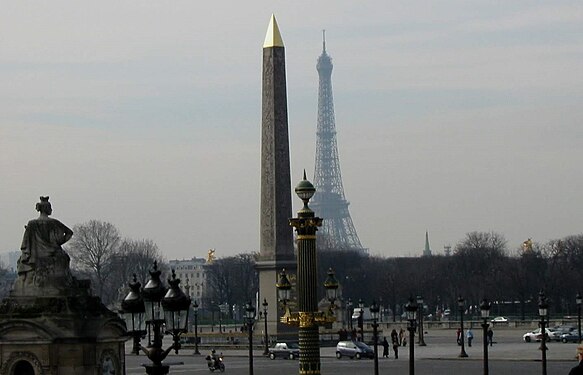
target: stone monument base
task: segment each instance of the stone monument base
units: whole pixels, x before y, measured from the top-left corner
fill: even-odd
[[[124,343],[127,339],[125,332],[125,325],[119,317],[104,306],[98,297],[91,296],[86,288],[88,282],[78,281],[78,288],[72,288],[68,295],[54,296],[11,296],[3,300],[0,306],[0,375],[82,375],[113,374],[120,375],[125,373]]]

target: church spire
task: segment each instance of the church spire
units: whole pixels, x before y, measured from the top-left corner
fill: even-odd
[[[425,250],[424,248],[423,255],[424,256],[431,256],[431,251],[429,243],[428,235],[428,231],[426,231]]]

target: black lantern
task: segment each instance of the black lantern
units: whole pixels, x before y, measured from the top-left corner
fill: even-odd
[[[335,277],[335,273],[332,269],[330,267],[327,273],[327,277],[324,283],[324,286],[326,290],[326,294],[329,301],[333,304],[337,297],[337,290],[339,286],[339,284],[336,278]]]
[[[191,301],[189,297],[185,295],[179,286],[180,282],[180,279],[176,278],[175,270],[172,270],[172,278],[167,281],[171,285],[162,301],[162,303],[166,325],[166,333],[172,334],[175,344],[175,351],[177,354],[180,347],[179,338],[179,334],[188,332],[188,319],[189,309]]]
[[[125,320],[127,331],[134,339],[132,353],[138,355],[140,347],[140,339],[146,333],[144,316],[145,311],[144,302],[140,292],[141,285],[137,280],[136,274],[133,274],[133,281],[129,284],[130,288],[130,292],[125,297],[121,304],[123,319]]]
[[[149,271],[150,275],[150,279],[142,291],[145,308],[145,319],[146,323],[164,322],[164,316],[162,304],[162,300],[165,295],[167,290],[160,279],[161,271],[158,269],[157,262],[154,262],[153,269]]]
[[[278,298],[285,306],[291,297],[291,288],[292,286],[287,276],[285,268],[281,270],[279,282],[276,285],[278,292]]]

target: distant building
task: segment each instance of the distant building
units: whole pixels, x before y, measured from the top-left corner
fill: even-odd
[[[428,236],[428,231],[426,231],[426,234],[425,247],[423,251],[422,256],[431,256],[432,254],[432,252],[430,248]]]
[[[189,284],[188,293],[192,301],[196,301],[201,309],[204,299],[207,294],[207,274],[206,267],[208,263],[206,259],[193,257],[191,260],[171,260],[168,262],[170,267],[175,270],[177,278],[180,278],[181,282],[181,289],[186,293],[185,285]]]
[[[19,251],[8,251],[10,252],[1,253],[0,256],[0,263],[10,271],[14,272],[16,271],[17,263],[19,257],[21,252]]]

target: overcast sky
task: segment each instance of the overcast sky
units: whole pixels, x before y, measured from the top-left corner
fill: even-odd
[[[511,250],[531,236],[536,243],[582,232],[583,156],[583,1],[548,1],[303,1],[51,1],[5,1],[0,18],[0,252],[19,249],[25,223],[38,215],[34,207],[40,195],[50,195],[55,217],[69,226],[95,219],[112,222],[126,238],[154,240],[167,258],[203,257],[213,247],[219,257],[259,250],[261,78],[262,45],[271,14],[275,12],[286,48],[292,183],[297,184],[305,167],[311,180],[314,166],[318,79],[315,63],[322,50],[321,30],[326,28],[327,50],[335,63],[332,76],[341,171],[352,218],[362,243],[374,255],[401,256],[422,254],[427,229],[434,253],[442,253],[444,245],[454,245],[470,231],[494,231],[505,235]],[[301,202],[293,195],[294,212]]]

